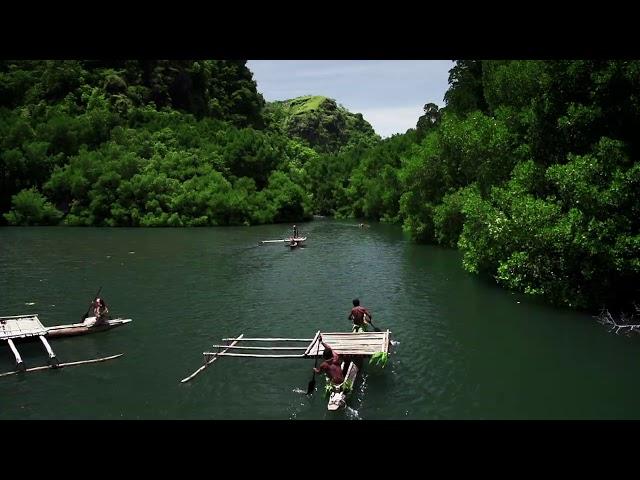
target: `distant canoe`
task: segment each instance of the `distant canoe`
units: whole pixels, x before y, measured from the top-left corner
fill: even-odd
[[[307,238],[308,237],[296,237],[294,238],[292,237],[288,239],[287,240],[286,246],[291,247],[289,248],[293,249],[297,247],[302,247]]]

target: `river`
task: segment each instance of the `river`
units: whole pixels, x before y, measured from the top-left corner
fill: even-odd
[[[308,238],[306,248],[290,250],[278,244],[258,246],[258,240],[283,238],[288,232],[286,225],[181,229],[34,227],[0,228],[0,316],[36,313],[46,326],[78,322],[100,286],[113,316],[134,319],[129,325],[98,334],[50,341],[60,361],[68,362],[124,353],[123,357],[107,362],[0,378],[0,419],[621,419],[636,418],[640,383],[634,367],[640,351],[640,340],[609,334],[588,315],[552,307],[463,272],[460,252],[411,243],[397,226],[377,224],[362,230],[352,222],[321,219],[298,226]],[[227,336],[312,338],[316,331],[347,331],[350,327],[347,317],[354,296],[372,311],[376,326],[392,330],[392,353],[385,369],[366,369],[346,410],[330,413],[319,389],[311,398],[304,395],[314,361],[306,359],[273,359],[221,358],[186,385],[179,382],[202,364],[202,353]],[[45,365],[47,353],[39,343],[18,345],[26,366]],[[0,372],[13,370],[14,360],[8,347],[0,347]]]

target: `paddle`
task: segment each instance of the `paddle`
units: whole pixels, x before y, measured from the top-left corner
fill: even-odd
[[[89,313],[93,304],[93,303],[98,296],[102,288],[102,286],[101,286],[96,294],[93,299],[86,313],[83,315],[82,320],[83,322],[89,315]]]
[[[313,375],[311,380],[308,385],[307,391],[306,395],[310,395],[314,392],[316,383],[315,376],[316,373],[315,368],[317,367],[317,363],[319,354],[319,349],[321,341],[319,337],[318,340],[318,344],[315,361],[314,366]]]
[[[381,329],[375,326],[371,321],[370,319],[369,322],[374,329],[375,332],[381,332]]]
[[[381,329],[377,327],[373,324],[370,316],[369,315],[365,316],[368,318],[368,323],[373,327],[375,332],[381,332]],[[367,321],[366,319],[365,321]]]

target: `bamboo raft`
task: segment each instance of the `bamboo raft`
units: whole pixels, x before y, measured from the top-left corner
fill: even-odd
[[[91,319],[94,323],[96,318],[90,317],[83,323],[45,327],[40,321],[37,314],[0,317],[0,341],[5,342],[10,348],[16,360],[16,371],[0,374],[0,377],[23,372],[39,371],[51,368],[58,368],[105,361],[117,358],[124,354],[120,354],[96,359],[64,363],[60,363],[46,338],[57,338],[89,334],[107,330],[129,323],[132,319],[109,319],[97,325],[93,325]],[[26,368],[15,344],[17,342],[36,341],[40,340],[47,352],[49,365],[41,367]]]
[[[222,341],[231,343],[211,345],[218,350],[203,352],[204,364],[192,374],[182,379],[180,383],[185,383],[190,381],[220,357],[270,358],[287,359],[309,359],[323,356],[324,348],[319,339],[320,335],[324,343],[331,347],[334,352],[340,355],[347,355],[352,359],[345,377],[345,385],[348,381],[353,385],[360,370],[355,361],[361,364],[362,360],[380,352],[389,353],[390,330],[379,332],[333,332],[323,333],[318,331],[313,338],[260,338],[244,337],[244,333],[237,337],[223,338]],[[340,384],[331,394],[328,406],[328,410],[336,410],[345,406],[347,394]],[[268,345],[256,345],[256,342],[264,342]],[[288,343],[284,346],[276,344],[281,342]],[[243,351],[252,353],[238,353]]]

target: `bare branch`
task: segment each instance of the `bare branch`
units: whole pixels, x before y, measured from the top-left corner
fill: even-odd
[[[594,317],[601,324],[610,332],[614,332],[619,335],[622,330],[623,334],[630,336],[634,333],[640,333],[640,324],[631,322],[637,321],[635,319],[635,315],[628,316],[624,313],[621,313],[617,321],[616,320],[607,309],[603,309],[598,316]],[[637,313],[640,314],[640,307],[634,303],[634,307]]]

